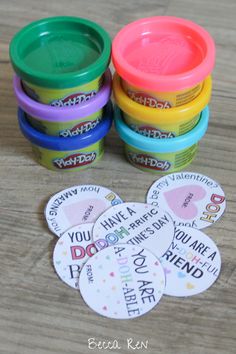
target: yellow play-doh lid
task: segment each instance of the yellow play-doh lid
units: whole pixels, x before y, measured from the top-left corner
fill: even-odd
[[[160,123],[175,123],[178,119],[178,123],[187,121],[193,117],[198,114],[207,106],[209,102],[211,97],[212,85],[212,80],[210,75],[205,79],[201,93],[192,101],[184,105],[167,109],[160,109],[148,107],[137,103],[127,96],[123,90],[121,84],[121,80],[117,73],[115,73],[113,79],[113,91],[115,99],[117,103],[121,110],[127,114],[133,117],[138,121],[143,122],[145,121],[151,124]]]

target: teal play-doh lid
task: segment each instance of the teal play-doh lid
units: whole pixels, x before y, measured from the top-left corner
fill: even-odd
[[[206,131],[208,126],[209,114],[209,110],[208,105],[202,112],[198,123],[192,130],[185,134],[180,136],[169,139],[168,138],[160,139],[160,140],[152,138],[146,137],[137,133],[127,126],[123,120],[120,109],[117,106],[115,109],[115,126],[118,133],[123,141],[128,144],[138,149],[141,149],[150,152],[169,153],[179,151],[191,146],[199,141],[204,135]]]
[[[174,137],[170,139],[169,138],[157,139],[143,136],[137,133],[127,126],[123,120],[120,109],[116,107],[115,118],[115,125],[119,135],[125,144],[125,154],[129,162],[136,167],[144,171],[155,173],[168,173],[178,171],[184,168],[191,163],[196,155],[198,143],[205,133],[208,127],[209,111],[207,106],[202,112],[198,124],[190,131],[180,136]]]
[[[92,81],[104,73],[109,64],[111,51],[111,41],[107,32],[99,25],[89,20],[77,17],[72,17],[62,16],[42,19],[31,23],[18,32],[13,38],[10,44],[10,58],[15,72],[24,80],[35,85],[50,88],[67,88],[81,85]]]

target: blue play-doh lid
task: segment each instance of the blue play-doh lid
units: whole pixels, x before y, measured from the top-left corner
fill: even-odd
[[[93,129],[86,133],[77,136],[64,138],[65,137],[60,137],[50,136],[42,133],[33,128],[28,122],[26,118],[25,112],[20,108],[18,110],[18,120],[20,128],[24,136],[32,143],[36,145],[50,150],[63,151],[67,151],[80,149],[85,148],[97,142],[103,138],[107,134],[111,127],[112,123],[113,113],[113,108],[110,100],[105,108],[102,121]]]
[[[115,117],[115,126],[118,133],[122,140],[127,144],[137,149],[149,152],[158,153],[167,153],[176,152],[182,150],[191,146],[195,144],[203,137],[207,130],[209,118],[209,110],[208,105],[201,113],[201,115],[197,125],[190,131],[185,134],[172,138],[155,139],[155,138],[146,137],[134,131],[128,126],[127,126],[123,120],[121,111],[116,105],[114,119]]]

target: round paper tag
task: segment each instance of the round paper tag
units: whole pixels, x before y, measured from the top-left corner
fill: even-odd
[[[67,230],[73,226],[81,224],[94,222],[100,214],[110,207],[123,202],[118,195],[110,190],[101,186],[93,185],[80,185],[78,186],[74,186],[59,192],[52,197],[47,204],[45,210],[45,216],[50,230],[59,237]]]
[[[149,251],[141,247],[125,244],[119,244],[104,249],[88,260],[81,271],[79,283],[81,295],[88,306],[98,313],[104,316],[116,319],[128,319],[140,316],[151,310],[159,301],[163,293],[165,285],[165,277],[164,272],[159,260]]]
[[[164,293],[173,296],[191,296],[202,292],[209,288],[216,280],[219,274],[221,266],[221,259],[219,251],[214,242],[206,235],[201,231],[193,228],[185,227],[177,227],[175,233],[175,237],[170,247],[160,260],[164,269],[166,276],[166,287]]]
[[[104,212],[97,220],[94,225],[93,232],[93,238],[96,248],[100,250],[108,246],[120,243],[126,243],[134,245],[139,245],[148,249],[154,253],[157,257],[161,257],[169,247],[174,237],[174,224],[169,214],[158,208],[145,203],[123,203],[110,208]]]
[[[92,233],[93,223],[88,223],[75,226],[66,231],[58,240],[54,249],[53,257],[53,261],[55,269],[57,273],[61,280],[73,288],[78,289],[79,287],[78,281],[81,270],[83,266],[89,257],[93,256],[97,251],[92,241]]]
[[[200,229],[204,228],[213,224],[219,219],[225,210],[226,203],[224,193],[219,184],[210,178],[201,174],[189,172],[182,172],[178,173],[174,173],[161,178],[154,183],[149,190],[147,196],[147,203],[151,204],[155,206],[160,206],[169,213],[173,219],[176,226],[185,226],[194,227]]]

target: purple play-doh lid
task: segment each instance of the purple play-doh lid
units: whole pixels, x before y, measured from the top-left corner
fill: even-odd
[[[106,105],[110,98],[111,92],[111,84],[112,78],[111,73],[108,68],[104,75],[104,79],[103,84],[101,88],[97,94],[89,100],[79,105],[75,105],[67,107],[56,107],[40,103],[33,100],[27,96],[22,87],[20,78],[18,76],[14,76],[13,82],[14,90],[18,103],[21,109],[31,116],[34,117],[53,122],[64,122],[85,117],[93,114],[101,109]]]

